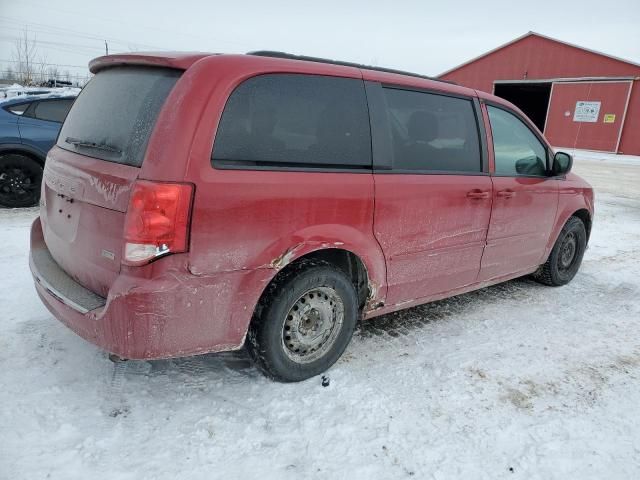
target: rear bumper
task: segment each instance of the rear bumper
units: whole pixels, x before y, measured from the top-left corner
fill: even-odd
[[[42,289],[65,305],[82,314],[104,307],[106,303],[106,299],[98,295],[79,284],[61,269],[45,246],[44,248],[35,248],[30,251],[30,266],[36,285],[40,286]]]
[[[255,286],[266,285],[271,274],[268,270],[238,271],[208,276],[191,274],[179,255],[169,256],[146,267],[138,267],[133,274],[121,273],[111,287],[107,298],[100,297],[76,282],[59,267],[49,253],[43,237],[40,218],[34,221],[31,230],[30,266],[38,295],[52,314],[75,333],[104,350],[128,359],[158,359],[237,349],[243,345],[247,328],[261,291]]]

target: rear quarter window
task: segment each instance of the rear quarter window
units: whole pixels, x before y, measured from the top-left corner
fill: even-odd
[[[148,140],[155,124],[159,112],[182,72],[174,69],[146,67],[115,67],[99,72],[84,88],[74,103],[62,127],[57,144],[61,148],[104,160],[139,167],[142,163]]]
[[[31,104],[27,103],[22,103],[24,104],[13,105],[5,107],[5,110],[15,115],[22,116]]]
[[[366,169],[371,167],[371,145],[369,120],[363,81],[355,79],[298,74],[266,74],[245,80],[231,95],[224,110],[216,136],[212,157],[213,165],[218,168],[293,168]]]

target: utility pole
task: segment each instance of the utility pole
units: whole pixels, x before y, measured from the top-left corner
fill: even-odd
[[[109,53],[108,48],[108,44],[106,40],[104,41],[105,45],[105,51],[106,53],[104,54],[108,55]]]

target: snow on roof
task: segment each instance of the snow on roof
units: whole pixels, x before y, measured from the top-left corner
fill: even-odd
[[[60,87],[56,88],[42,87],[25,87],[15,84],[8,87],[0,88],[0,103],[10,100],[30,98],[34,97],[41,98],[66,97],[76,97],[80,92],[82,88],[74,87]]]

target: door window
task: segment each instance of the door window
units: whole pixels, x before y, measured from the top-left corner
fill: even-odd
[[[38,102],[35,107],[34,114],[37,119],[62,123],[64,120],[73,102],[73,99],[66,99],[62,100],[50,100]]]
[[[383,88],[387,109],[387,116],[390,126],[394,154],[393,169],[403,171],[482,172],[480,145],[477,122],[473,105],[470,99],[392,88]]]
[[[491,126],[494,147],[495,163],[495,174],[509,176],[546,176],[546,148],[529,128],[516,116],[500,108],[488,106],[488,110]]]

